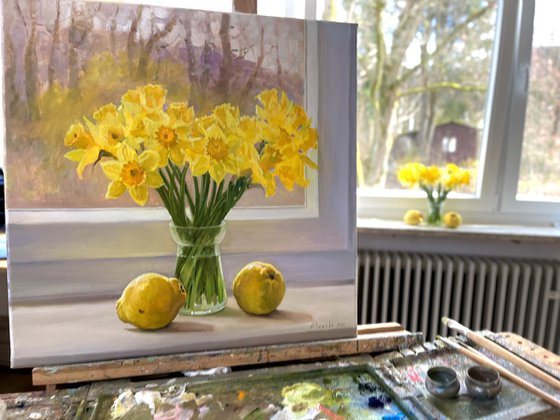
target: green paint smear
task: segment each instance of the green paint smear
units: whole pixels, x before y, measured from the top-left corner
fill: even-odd
[[[310,408],[320,405],[333,408],[338,407],[339,410],[343,409],[349,402],[348,398],[343,397],[339,394],[324,388],[318,384],[307,382],[302,382],[287,386],[282,389],[281,393],[284,398],[282,402],[284,406],[289,406],[295,412],[306,411]]]

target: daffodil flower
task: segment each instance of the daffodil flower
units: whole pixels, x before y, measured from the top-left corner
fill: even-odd
[[[290,192],[296,184],[305,188],[309,183],[305,176],[305,165],[318,170],[318,165],[307,156],[308,150],[317,148],[317,131],[311,127],[311,121],[307,116],[303,108],[289,100],[284,91],[279,96],[276,88],[260,93],[257,97],[263,106],[257,106],[256,112],[258,117],[258,128],[267,144],[263,150],[259,164],[263,174],[253,171],[253,179],[264,187],[267,196],[273,195],[276,189],[275,176]]]
[[[219,184],[225,178],[226,174],[239,175],[242,167],[242,157],[238,154],[242,141],[238,131],[239,123],[239,110],[228,104],[225,104],[216,108],[214,114],[202,118],[197,121],[193,130],[193,136],[197,139],[203,140],[203,150],[191,160],[191,171],[194,176],[198,176],[208,172],[214,181]]]
[[[214,181],[219,184],[224,178],[227,173],[236,175],[240,172],[240,167],[236,158],[236,154],[240,144],[239,137],[233,135],[229,135],[220,128],[218,124],[214,123],[204,130],[204,151],[191,163],[191,169],[193,176],[199,176],[208,172]]]
[[[167,92],[164,88],[158,85],[153,85],[149,84],[126,92],[121,98],[121,102],[124,112],[138,118],[146,118],[156,120],[163,109],[165,104],[165,99]]]
[[[78,163],[76,170],[80,180],[83,176],[83,172],[86,166],[95,162],[99,157],[101,149],[95,142],[92,135],[87,131],[83,124],[77,122],[72,124],[67,132],[64,141],[66,147],[76,147],[64,155],[67,159]]]
[[[113,199],[117,198],[127,191],[135,202],[143,207],[148,199],[148,188],[158,188],[162,186],[164,182],[158,171],[159,156],[157,152],[150,150],[143,151],[139,156],[129,145],[122,144],[117,151],[117,159],[107,160],[101,162],[101,166],[105,175],[111,180],[106,193],[106,199]]]
[[[161,112],[156,121],[150,120],[146,121],[146,127],[147,137],[145,143],[146,148],[157,151],[159,158],[159,166],[162,167],[166,166],[169,158],[175,165],[182,166],[186,160],[186,151],[190,146],[188,143],[191,130],[191,126],[194,120],[194,109],[183,103],[170,104],[166,112]]]

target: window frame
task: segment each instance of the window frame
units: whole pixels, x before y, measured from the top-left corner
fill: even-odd
[[[535,0],[499,0],[497,4],[496,30],[485,115],[485,122],[481,140],[480,170],[476,188],[477,193],[475,197],[464,197],[451,193],[446,203],[446,208],[460,211],[470,223],[491,224],[549,225],[560,220],[560,203],[550,202],[517,200],[516,196],[523,141],[523,130],[527,103],[528,81],[531,62],[533,23]],[[376,218],[399,219],[406,210],[412,208],[424,209],[427,205],[425,196],[418,191],[381,192],[368,188],[358,188],[358,218]]]

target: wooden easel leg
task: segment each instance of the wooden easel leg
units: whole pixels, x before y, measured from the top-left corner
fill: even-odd
[[[47,384],[46,387],[46,392],[48,393],[52,393],[56,392],[56,384]]]

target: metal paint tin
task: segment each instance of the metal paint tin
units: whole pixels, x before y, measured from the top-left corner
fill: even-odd
[[[459,393],[460,385],[457,374],[454,370],[443,366],[435,366],[427,370],[427,377],[425,381],[425,385],[428,391],[433,395],[440,398],[450,398],[454,397]]]
[[[481,366],[472,366],[467,370],[467,374],[465,380],[465,384],[468,390],[469,394],[473,397],[481,399],[489,399],[495,397],[501,390],[502,386],[499,373],[494,369]]]

